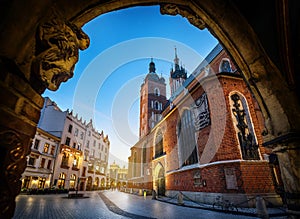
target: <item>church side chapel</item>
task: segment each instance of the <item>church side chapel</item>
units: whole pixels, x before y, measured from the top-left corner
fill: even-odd
[[[187,197],[193,200],[205,203],[214,203],[217,197],[228,200],[236,204],[242,203],[246,207],[253,207],[256,203],[250,200],[258,194],[274,204],[280,205],[282,201],[276,190],[280,184],[276,179],[275,173],[269,162],[270,150],[262,146],[262,134],[265,128],[261,111],[249,88],[243,79],[241,73],[225,50],[218,44],[199,65],[193,73],[187,76],[187,71],[180,65],[176,49],[175,53],[174,66],[170,73],[169,81],[171,96],[167,101],[166,96],[166,84],[164,79],[156,74],[153,59],[149,65],[149,72],[141,86],[140,109],[140,139],[131,149],[131,155],[129,159],[129,186],[133,192],[140,192],[146,190],[150,195],[153,189],[157,195],[173,197],[180,191]]]

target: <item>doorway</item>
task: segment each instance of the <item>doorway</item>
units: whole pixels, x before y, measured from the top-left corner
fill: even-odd
[[[165,184],[165,172],[164,168],[161,163],[158,163],[156,166],[155,170],[154,179],[153,189],[155,190],[158,196],[165,196],[166,187]]]

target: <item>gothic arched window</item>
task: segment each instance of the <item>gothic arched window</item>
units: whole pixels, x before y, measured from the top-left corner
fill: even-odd
[[[137,169],[136,171],[137,167],[137,152],[134,152],[133,159],[133,177],[136,177],[137,175]]]
[[[231,66],[229,60],[225,59],[223,59],[220,65],[220,72],[232,72]]]
[[[160,92],[159,88],[155,88],[154,90],[154,94],[157,96],[160,96]]]
[[[142,148],[141,159],[142,161],[142,165],[141,170],[143,176],[144,174],[144,167],[147,161],[146,159],[147,155],[147,153],[146,144],[144,144]]]
[[[242,156],[243,159],[248,160],[260,160],[259,156],[258,145],[255,137],[254,128],[253,128],[251,120],[249,111],[247,105],[246,100],[243,96],[236,93],[230,96],[231,102],[232,114],[234,126],[236,131],[241,150]]]
[[[161,110],[161,104],[157,101],[155,101],[155,109],[157,110]]]
[[[185,166],[197,163],[198,161],[197,149],[195,137],[195,129],[194,124],[190,110],[185,110],[182,114],[181,118],[178,124],[177,129],[178,144],[179,152],[179,158],[180,166]]]
[[[163,147],[163,135],[161,130],[160,128],[157,132],[155,139],[155,158],[160,156],[164,154]]]

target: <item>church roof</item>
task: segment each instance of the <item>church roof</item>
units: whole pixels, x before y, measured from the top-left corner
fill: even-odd
[[[223,50],[223,49],[222,45],[218,43],[212,50],[204,59],[188,78],[183,82],[182,86],[178,88],[170,98],[167,103],[164,107],[164,109],[169,106],[172,102],[187,86],[195,79],[197,75],[201,73],[201,70],[214,60],[213,59]]]
[[[175,69],[172,68],[170,73],[170,77],[174,79],[179,78],[181,78],[186,79],[187,77],[187,72],[184,67],[180,66],[179,65],[179,59],[177,55],[177,50],[175,46],[175,57],[174,59]]]

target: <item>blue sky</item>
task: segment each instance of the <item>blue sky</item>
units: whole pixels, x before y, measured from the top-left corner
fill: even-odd
[[[42,96],[47,96],[54,100],[62,110],[71,109],[84,119],[88,121],[92,119],[95,127],[109,136],[111,142],[110,159],[109,163],[115,161],[122,165],[126,163],[130,152],[130,148],[138,139],[139,111],[139,91],[141,83],[148,72],[148,66],[152,56],[156,66],[156,72],[165,77],[167,83],[174,56],[174,50],[176,46],[180,60],[189,72],[193,71],[202,60],[215,46],[219,42],[206,30],[202,31],[193,26],[184,18],[179,15],[175,16],[161,15],[157,6],[149,7],[135,7],[105,14],[98,17],[86,24],[83,29],[90,37],[91,43],[89,48],[80,52],[79,61],[76,65],[73,78],[62,84],[57,92],[47,91]]]

